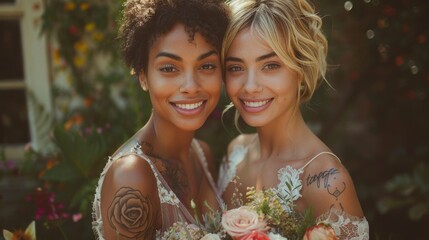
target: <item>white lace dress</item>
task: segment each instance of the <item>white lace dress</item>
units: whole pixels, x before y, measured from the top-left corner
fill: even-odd
[[[135,155],[148,162],[153,172],[157,182],[158,195],[160,200],[160,208],[162,219],[162,228],[157,230],[157,235],[156,239],[160,239],[160,234],[164,232],[176,222],[185,222],[191,224],[196,224],[195,220],[184,205],[168,185],[167,183],[148,156],[142,152],[141,147],[137,141],[131,140],[123,146],[111,157],[109,159],[102,172],[97,185],[93,206],[93,221],[92,225],[95,235],[98,240],[104,240],[103,231],[103,224],[100,205],[101,195],[101,187],[103,183],[105,175],[112,163],[124,156],[132,154]],[[214,191],[216,191],[216,186],[212,177],[208,169],[207,162],[203,151],[197,140],[192,140],[192,148],[196,151],[204,172]]]
[[[323,222],[328,223],[331,225],[339,239],[344,240],[369,240],[369,224],[365,217],[361,218],[351,215],[333,208],[331,210],[320,216],[315,220],[318,222]],[[279,184],[273,189],[282,197],[278,199],[282,202],[283,207],[286,211],[290,211],[289,207],[291,202],[298,200],[301,196],[302,183],[300,177],[300,176],[304,171],[305,167],[322,154],[330,154],[339,160],[337,156],[329,152],[321,152],[308,161],[306,165],[298,169],[287,166],[278,170],[278,174]],[[245,158],[249,147],[241,146],[236,146],[228,156],[228,161],[223,163],[220,168],[218,184],[218,190],[219,194],[223,194],[223,193],[236,176],[237,167]]]

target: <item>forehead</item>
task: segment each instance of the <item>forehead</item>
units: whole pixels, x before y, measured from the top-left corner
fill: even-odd
[[[192,55],[211,50],[215,50],[215,48],[212,44],[208,43],[205,39],[200,33],[196,32],[192,39],[190,35],[186,30],[183,24],[178,23],[169,31],[166,34],[162,35],[155,40],[149,50],[149,57],[156,55],[160,52],[167,52],[171,53],[180,54]]]
[[[228,50],[227,55],[244,55],[248,56],[259,55],[265,54],[273,52],[273,50],[266,41],[261,38],[253,31],[248,27],[238,32],[231,44]]]

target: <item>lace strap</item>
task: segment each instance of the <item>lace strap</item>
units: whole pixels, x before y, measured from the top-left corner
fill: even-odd
[[[212,188],[216,195],[216,197],[219,203],[221,203],[221,199],[219,197],[220,195],[217,188],[213,178],[208,168],[208,165],[206,157],[198,141],[199,140],[193,139],[192,144],[198,156],[198,158],[201,164],[207,178]]]
[[[334,153],[330,152],[320,152],[307,162],[304,166],[299,169],[303,169],[302,170],[306,167],[313,161],[320,156],[324,154],[326,154],[330,155],[334,157],[341,163],[341,161]]]

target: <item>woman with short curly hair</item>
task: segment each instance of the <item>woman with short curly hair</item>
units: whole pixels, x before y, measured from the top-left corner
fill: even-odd
[[[98,239],[154,239],[160,233],[164,232],[176,222],[197,223],[193,217],[193,207],[199,213],[203,213],[207,210],[204,204],[205,200],[213,207],[218,207],[219,200],[211,172],[215,172],[209,149],[206,143],[194,138],[195,131],[201,127],[217,104],[220,95],[222,80],[220,57],[221,44],[229,19],[229,12],[223,1],[213,0],[129,0],[125,2],[119,36],[123,56],[126,63],[138,79],[143,90],[149,93],[153,109],[148,121],[136,134],[114,153],[107,163],[100,177],[93,206],[93,228]]]

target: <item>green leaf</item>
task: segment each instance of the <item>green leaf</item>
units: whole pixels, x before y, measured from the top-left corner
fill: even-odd
[[[420,203],[418,204],[413,206],[409,209],[408,214],[411,220],[417,221],[421,219],[422,217],[428,213],[428,207],[427,203]]]
[[[73,181],[82,178],[82,175],[78,169],[74,166],[64,162],[60,163],[59,163],[52,168],[47,171],[46,172],[42,178],[46,180],[50,180],[64,182]]]
[[[54,132],[54,134],[57,145],[61,151],[64,161],[71,165],[75,166],[81,173],[84,177],[90,177],[90,172],[95,166],[99,160],[103,160],[103,157],[106,151],[106,144],[103,138],[98,134],[94,134],[90,139],[86,139],[80,135],[76,132],[66,132],[62,127],[57,127]]]

